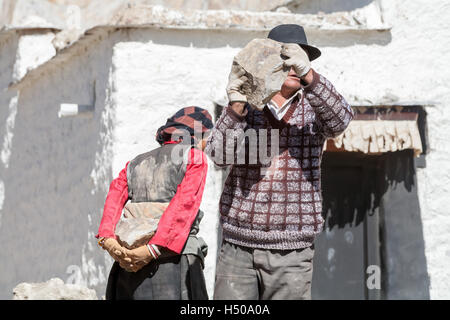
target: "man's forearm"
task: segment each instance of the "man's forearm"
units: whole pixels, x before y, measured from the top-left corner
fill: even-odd
[[[206,145],[205,152],[209,155],[216,165],[221,166],[226,166],[236,162],[232,158],[230,163],[226,161],[228,153],[233,150],[231,153],[236,157],[234,150],[236,149],[236,140],[239,134],[243,133],[247,124],[245,118],[247,111],[245,107],[245,102],[233,102],[224,108],[211,133],[207,140]]]
[[[346,101],[341,94],[339,94],[329,80],[328,80],[323,76],[312,70],[313,79],[311,83],[307,86],[305,88],[306,97],[315,111],[322,128],[321,129],[325,136],[330,137],[335,137],[344,131],[353,117],[354,113],[350,105]]]

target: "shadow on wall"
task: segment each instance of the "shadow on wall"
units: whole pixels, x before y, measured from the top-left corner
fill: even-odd
[[[346,47],[356,45],[374,45],[387,46],[392,40],[392,36],[389,30],[382,31],[374,30],[367,30],[361,31],[351,30],[332,30],[328,31],[314,30],[308,31],[308,41],[320,47]]]
[[[266,38],[269,31],[217,30],[213,31],[209,30],[189,30],[149,29],[127,29],[128,35],[131,41],[152,42],[156,44],[201,48],[218,48],[227,46],[239,48],[244,47],[247,43],[256,38]],[[307,30],[308,42],[319,47],[343,47],[361,44],[366,45],[374,44],[379,45],[388,45],[392,39],[390,31],[378,31],[374,30],[364,31],[314,30]]]
[[[0,63],[0,229],[1,231],[5,191],[5,170],[7,170],[10,161],[12,133],[14,129],[15,122],[17,111],[17,100],[18,96],[16,91],[7,91],[6,89],[13,78],[15,59],[18,46],[18,39],[17,35],[13,33],[7,34],[0,34],[0,50],[1,54]]]
[[[385,293],[385,299],[429,299],[430,280],[428,275],[422,221],[418,196],[418,190],[415,164],[412,150],[405,150],[386,155],[382,166],[386,191],[383,195],[381,206],[381,239],[383,247],[382,256],[385,271],[384,285],[387,289]]]
[[[344,1],[328,0],[305,0],[301,1],[292,1],[288,2],[287,6],[293,13],[312,14],[316,14],[320,12],[326,13],[330,13],[344,11],[350,11],[364,7],[373,2],[375,0],[348,0]]]
[[[49,70],[38,80],[21,90],[13,135],[9,168],[1,173],[5,188],[5,192],[0,239],[4,249],[0,252],[0,299],[11,299],[13,289],[19,282],[41,282],[57,276],[65,281],[81,283],[97,290],[98,297],[103,295],[110,266],[102,251],[97,248],[94,236],[97,231],[108,186],[111,180],[111,160],[110,148],[113,125],[113,112],[111,104],[109,79],[112,51],[108,43],[101,43],[88,53],[69,60],[64,66]],[[58,118],[61,103],[91,104],[96,100],[94,115],[90,118],[70,117]],[[93,85],[96,81],[95,100],[93,96]]]
[[[0,50],[1,54],[0,63],[0,140],[0,147],[3,152],[4,146],[4,139],[7,132],[7,120],[10,116],[10,112],[9,107],[11,99],[16,96],[16,92],[5,90],[13,80],[14,65],[18,46],[18,38],[15,34],[13,35],[0,36]],[[4,162],[0,166],[0,171],[4,168],[6,164]]]
[[[360,249],[369,253],[357,253],[367,256],[373,250],[377,251],[376,255],[381,259],[382,289],[380,299],[430,299],[429,293],[430,283],[427,268],[422,222],[417,190],[416,169],[412,150],[395,151],[376,156],[368,156],[360,153],[324,154],[324,161],[322,173],[324,202],[323,209],[325,221],[324,234],[334,233],[338,234],[347,230],[356,234],[364,232],[365,245]],[[336,239],[331,243],[326,243],[327,236],[321,235],[321,242],[317,247],[326,250],[329,246],[333,246],[339,256],[339,249]],[[353,256],[350,260],[352,267],[357,257]],[[372,226],[375,233],[369,233]],[[345,260],[343,264],[348,264],[349,260]],[[373,225],[374,221],[378,221],[377,225]],[[373,216],[379,216],[373,221]],[[355,246],[360,245],[355,242]]]

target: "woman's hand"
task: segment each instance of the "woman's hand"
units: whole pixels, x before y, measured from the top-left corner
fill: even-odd
[[[125,256],[119,263],[121,267],[130,272],[136,272],[149,263],[153,258],[148,248],[145,245],[132,250],[125,249]]]
[[[105,249],[115,261],[120,262],[124,258],[126,253],[125,252],[126,249],[119,244],[116,239],[112,238],[107,238],[103,243],[103,249]]]

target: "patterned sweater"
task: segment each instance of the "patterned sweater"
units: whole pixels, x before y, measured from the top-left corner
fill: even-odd
[[[324,142],[327,137],[335,137],[344,131],[353,117],[353,110],[327,79],[313,70],[313,81],[305,87],[301,96],[295,99],[282,119],[278,121],[266,106],[261,112],[247,105],[243,116],[239,115],[229,107],[225,107],[210,136],[205,150],[219,167],[231,165],[231,170],[225,183],[220,202],[220,211],[224,240],[242,246],[267,249],[290,250],[307,247],[311,245],[315,237],[323,229],[321,182],[321,174],[320,167]],[[278,129],[278,151],[268,161],[263,162],[258,155],[257,161],[250,161],[250,157],[255,155],[255,150],[250,149],[249,138],[239,141],[251,129],[261,135],[267,131],[267,139],[262,142],[258,139],[258,152],[264,142],[270,155],[273,144],[270,132]],[[245,150],[245,161],[238,162],[238,153]],[[232,160],[226,157],[227,152],[233,154]]]

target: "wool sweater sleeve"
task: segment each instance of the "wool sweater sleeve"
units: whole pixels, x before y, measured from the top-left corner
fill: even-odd
[[[120,172],[118,177],[111,182],[105,203],[102,217],[98,232],[96,238],[102,237],[109,238],[116,238],[115,233],[115,228],[121,216],[123,208],[129,197],[128,192],[127,174],[126,173],[129,162],[127,162],[125,168]]]
[[[205,154],[198,149],[192,148],[189,153],[188,162],[185,175],[181,183],[178,185],[176,193],[170,202],[160,219],[157,230],[154,236],[150,239],[149,244],[154,244],[168,249],[176,253],[181,253],[188,237],[193,223],[198,213],[201,202],[207,174],[207,159]]]
[[[223,167],[236,163],[236,159],[240,148],[245,147],[245,140],[240,140],[241,136],[242,136],[247,125],[246,118],[248,111],[248,106],[244,107],[246,108],[243,115],[240,115],[233,110],[229,104],[223,110],[221,115],[217,121],[207,141],[205,151],[209,155],[216,165]]]
[[[339,94],[329,80],[320,74],[313,70],[313,80],[309,85],[305,87],[305,91],[306,97],[311,105],[314,109],[317,115],[319,128],[322,134],[326,137],[335,137],[342,133],[347,127],[354,115],[354,111],[341,94]]]

